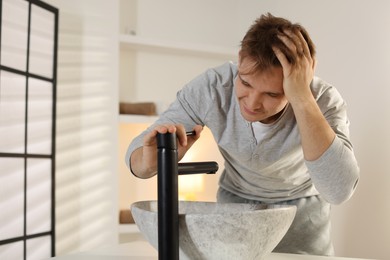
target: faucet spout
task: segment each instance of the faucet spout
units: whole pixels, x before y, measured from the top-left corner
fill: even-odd
[[[198,174],[202,173],[207,174],[215,174],[218,170],[219,167],[217,163],[213,161],[209,161],[211,162],[200,162],[180,163],[178,165],[178,173],[179,175],[192,174]]]

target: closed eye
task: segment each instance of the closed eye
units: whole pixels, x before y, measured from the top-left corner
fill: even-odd
[[[269,95],[271,97],[276,98],[280,96],[280,94],[276,93],[267,93],[267,95]]]
[[[239,74],[239,78],[241,82],[244,86],[251,87],[251,85],[246,81],[242,79],[240,75]]]

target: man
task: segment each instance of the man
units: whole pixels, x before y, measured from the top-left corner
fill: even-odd
[[[177,98],[155,123],[131,143],[125,158],[133,174],[141,178],[149,178],[157,173],[156,133],[176,132],[178,139],[178,154],[180,160],[192,145],[201,135],[202,127],[207,126],[211,131],[225,160],[224,170],[220,178],[217,200],[223,202],[292,204],[297,206],[297,214],[291,227],[275,250],[279,252],[333,255],[333,248],[330,237],[330,204],[339,204],[349,199],[353,193],[359,178],[359,170],[349,138],[349,126],[345,103],[335,88],[314,75],[315,67],[315,47],[305,29],[284,19],[267,14],[256,20],[242,40],[238,64],[228,63],[214,69],[210,69],[190,82],[177,94]],[[195,130],[197,135],[187,137],[185,131]]]

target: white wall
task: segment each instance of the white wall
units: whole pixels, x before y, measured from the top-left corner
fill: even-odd
[[[390,79],[388,75],[390,67],[390,18],[387,14],[390,10],[390,2],[384,0],[380,1],[354,1],[350,0],[338,1],[286,1],[278,0],[259,3],[254,0],[241,5],[241,23],[250,23],[250,18],[258,15],[257,10],[269,11],[276,15],[285,16],[306,26],[316,43],[318,50],[318,65],[317,74],[336,86],[345,98],[349,106],[349,115],[351,122],[351,135],[355,151],[361,170],[361,180],[354,197],[346,204],[334,207],[333,224],[335,246],[338,255],[385,259],[390,258],[390,250],[388,246],[390,239],[390,204],[389,175],[390,167],[388,159],[390,144],[388,134],[390,130],[389,102],[390,94]],[[246,26],[242,25],[242,32],[246,31]]]
[[[226,29],[232,26],[236,27],[236,21],[230,17],[236,13],[236,4],[232,1],[219,0],[210,2],[203,1],[139,1],[135,4],[130,0],[122,1],[124,7],[136,9],[135,15],[132,10],[130,15],[138,16],[136,20],[127,19],[127,25],[121,29],[132,28],[138,36],[148,39],[157,39],[163,42],[176,42],[180,44],[207,46],[224,46],[233,49],[239,45],[239,41],[234,33],[227,32]],[[122,70],[120,78],[126,78],[128,85],[122,83],[120,100],[129,102],[142,101],[155,101],[159,112],[166,108],[174,99],[178,90],[191,79],[208,68],[222,64],[227,59],[204,55],[200,56],[192,54],[185,55],[173,54],[168,52],[148,51],[127,52],[122,50],[121,55]],[[219,10],[220,5],[224,6],[224,13]],[[127,13],[123,8],[122,13]],[[149,91],[152,87],[153,92]]]
[[[333,220],[334,239],[337,255],[342,256],[390,259],[389,243],[390,239],[390,202],[389,175],[390,167],[388,158],[390,142],[388,136],[390,129],[390,120],[388,112],[390,79],[388,73],[390,66],[390,15],[390,2],[385,0],[369,1],[355,1],[351,0],[335,1],[304,0],[294,1],[281,0],[265,1],[250,0],[186,1],[179,0],[161,1],[142,0],[138,2],[136,31],[139,35],[186,42],[208,43],[229,47],[238,45],[245,32],[255,18],[266,12],[285,17],[295,22],[299,22],[309,30],[318,48],[318,61],[317,74],[338,88],[348,103],[351,123],[351,135],[361,170],[361,181],[353,198],[344,205],[334,207]],[[194,75],[209,67],[221,61],[204,59],[191,62],[180,61],[180,57],[171,57],[141,53],[138,57],[136,87],[133,94],[135,99],[167,102],[173,99],[177,90]],[[172,71],[165,75],[159,70],[164,66]],[[154,61],[153,66],[148,66],[149,61]]]
[[[59,8],[60,23],[59,28],[57,119],[56,158],[56,251],[57,255],[86,250],[106,245],[117,243],[118,239],[117,227],[118,222],[117,175],[117,148],[118,82],[117,78],[118,62],[118,1],[90,0],[52,0],[47,2]]]
[[[240,0],[157,1],[143,0],[138,2],[137,11],[138,19],[136,27],[137,33],[144,36],[157,37],[184,42],[194,42],[221,45],[227,47],[237,46],[247,28],[258,15],[269,11],[301,23],[310,31],[318,49],[318,67],[317,74],[338,87],[348,103],[351,122],[351,134],[361,169],[362,178],[356,193],[348,203],[334,208],[333,220],[335,245],[338,255],[347,256],[386,259],[390,258],[388,243],[390,239],[390,209],[389,174],[390,166],[387,158],[390,143],[387,134],[390,128],[388,111],[390,54],[390,19],[388,15],[390,2],[385,0],[369,1],[355,1],[351,0],[335,1],[304,0],[292,1],[275,0],[271,1]],[[57,154],[57,254],[86,249],[114,241],[116,217],[116,178],[113,174],[116,170],[116,127],[117,85],[113,73],[115,69],[116,25],[115,13],[116,1],[77,0],[52,0],[47,2],[60,8],[61,29],[65,27],[66,32],[60,31]],[[171,59],[167,56],[142,54],[146,58],[139,60],[140,75],[135,81],[138,87],[132,90],[135,100],[151,100],[165,103],[174,98],[175,93],[186,82],[209,66],[218,65],[222,60],[192,58],[193,62],[185,63],[178,57]],[[94,52],[94,44],[102,44],[103,55]],[[164,66],[171,69],[171,73],[161,75],[158,70]],[[153,67],[147,67],[146,59],[156,62]],[[95,85],[97,75],[103,84]],[[100,32],[108,37],[104,40],[99,37]]]

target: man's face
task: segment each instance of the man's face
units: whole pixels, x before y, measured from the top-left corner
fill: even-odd
[[[253,60],[246,58],[241,61],[238,67],[238,75],[236,79],[236,95],[238,99],[242,116],[248,121],[253,122],[260,121],[263,123],[271,123],[278,119],[282,110],[284,109],[288,102],[284,94],[283,87],[283,72],[281,67],[273,67],[264,71],[256,71],[253,73],[248,73],[251,69],[253,65]]]

